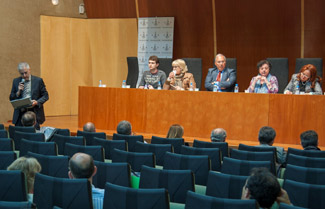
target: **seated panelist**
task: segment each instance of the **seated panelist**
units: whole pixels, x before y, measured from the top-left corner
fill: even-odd
[[[219,86],[221,91],[224,92],[233,92],[236,81],[237,76],[236,74],[236,70],[232,69],[226,67],[226,57],[222,54],[217,54],[215,60],[215,62],[216,68],[210,68],[206,77],[205,82],[205,88],[209,91],[213,91],[214,85],[217,82],[219,82]]]
[[[278,91],[278,82],[276,77],[271,75],[270,72],[272,66],[270,62],[266,60],[262,60],[257,63],[258,75],[252,78],[250,85],[247,89],[249,93],[277,93]]]
[[[320,83],[322,79],[318,76],[317,75],[317,71],[315,66],[311,64],[306,64],[308,65],[305,65],[301,68],[299,73],[295,74],[293,74],[291,79],[284,91],[284,94],[296,94],[297,92],[297,85],[299,88],[299,92],[322,95],[322,89],[320,85]]]
[[[173,70],[169,75],[167,79],[164,84],[163,89],[168,90],[190,90],[190,89],[192,83],[192,90],[196,89],[196,84],[192,73],[188,73],[188,69],[186,64],[184,60],[180,59],[179,59],[172,61],[172,66]]]

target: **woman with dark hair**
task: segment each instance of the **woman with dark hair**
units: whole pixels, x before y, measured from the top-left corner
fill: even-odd
[[[181,125],[177,124],[172,124],[174,125],[170,126],[168,133],[166,138],[182,138],[184,133],[184,129]]]
[[[311,64],[306,64],[308,65],[305,65],[301,68],[299,73],[295,74],[293,74],[291,80],[287,86],[284,91],[284,94],[298,94],[297,89],[298,86],[299,88],[299,92],[322,95],[322,89],[320,85],[320,83],[322,79],[317,75],[317,71],[315,66]]]
[[[272,67],[271,63],[266,60],[262,60],[257,63],[257,65],[258,75],[252,78],[250,85],[247,89],[249,93],[277,93],[278,91],[278,82],[276,77],[271,75],[270,71]]]

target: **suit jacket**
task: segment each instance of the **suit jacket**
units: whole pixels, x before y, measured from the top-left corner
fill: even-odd
[[[221,89],[221,91],[228,92],[233,92],[234,87],[236,82],[236,70],[232,69],[226,68],[222,71],[222,75],[221,80],[219,83],[219,87],[221,88],[225,88],[226,89]],[[205,88],[209,91],[213,91],[213,90],[214,84],[213,86],[212,82],[216,81],[217,76],[219,71],[218,70],[217,68],[210,68],[206,77],[205,84]]]
[[[49,98],[47,90],[42,78],[37,77],[32,75],[31,78],[31,100],[35,100],[39,103],[31,110],[35,112],[37,121],[41,125],[45,120],[44,110],[43,105]],[[15,96],[18,90],[18,86],[22,79],[23,78],[19,77],[13,80],[12,88],[11,91],[9,99],[11,100],[20,99],[22,98],[22,92],[19,97]],[[20,109],[15,109],[13,115],[13,119],[12,123],[15,124],[17,123],[19,116],[21,113]]]

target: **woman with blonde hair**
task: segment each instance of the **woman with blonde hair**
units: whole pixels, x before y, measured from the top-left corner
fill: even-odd
[[[173,124],[172,127],[171,125],[167,134],[167,137],[165,138],[182,138],[184,133],[184,129],[181,125],[177,124]]]
[[[34,182],[36,173],[39,173],[41,170],[41,166],[38,161],[35,158],[21,157],[17,159],[9,166],[8,166],[7,170],[18,170],[22,171],[25,175],[27,182],[28,201],[30,202],[34,201],[33,200]]]
[[[196,88],[196,84],[192,73],[188,73],[188,69],[186,64],[184,60],[180,59],[177,59],[172,62],[173,71],[171,72],[170,73],[165,83],[164,84],[163,89],[168,90],[193,90]]]

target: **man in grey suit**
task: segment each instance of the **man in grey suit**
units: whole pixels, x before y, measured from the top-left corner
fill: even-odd
[[[215,62],[216,68],[210,68],[206,77],[205,84],[205,88],[209,91],[213,91],[214,85],[217,82],[219,82],[219,87],[222,92],[233,92],[234,87],[236,82],[236,72],[234,69],[226,68],[226,57],[222,54],[217,54],[215,60]]]

